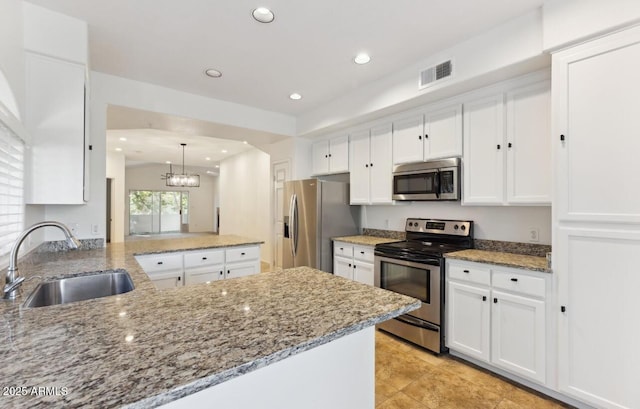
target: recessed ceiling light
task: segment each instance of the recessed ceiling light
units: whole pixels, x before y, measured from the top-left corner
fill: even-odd
[[[354,61],[355,63],[360,65],[364,64],[369,63],[371,59],[369,55],[365,53],[359,53],[354,59]]]
[[[215,69],[206,69],[205,72],[206,75],[213,78],[220,78],[222,75],[223,74],[219,71]]]
[[[243,145],[244,143],[245,145],[249,143],[247,141],[243,141]]]
[[[210,157],[206,157],[205,159],[206,161],[210,161],[212,159]]]
[[[295,100],[300,100],[302,97],[302,95],[298,93],[292,93],[289,97],[290,99]]]
[[[263,7],[260,7],[253,10],[252,15],[255,20],[262,23],[271,23],[274,19],[275,17],[273,12],[267,8]]]
[[[215,168],[219,168],[219,165],[215,165]]]
[[[169,161],[164,162],[167,164],[171,164],[173,162]]]
[[[220,151],[223,153],[227,153],[227,150],[224,149]]]
[[[115,151],[119,151],[118,152],[122,151],[122,148],[115,148]]]
[[[119,140],[122,141],[127,141],[127,138],[125,137],[120,137]]]

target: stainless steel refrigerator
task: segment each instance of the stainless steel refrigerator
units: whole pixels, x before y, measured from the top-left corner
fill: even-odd
[[[328,272],[333,272],[332,253],[332,245],[331,238],[335,237],[359,234],[360,218],[360,206],[349,206],[349,183],[325,181],[313,179],[285,182],[283,207],[284,211],[284,221],[283,268],[306,266],[315,268]]]

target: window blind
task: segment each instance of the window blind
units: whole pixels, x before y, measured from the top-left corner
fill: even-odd
[[[12,244],[21,232],[24,226],[24,142],[0,120],[0,266],[7,266]]]

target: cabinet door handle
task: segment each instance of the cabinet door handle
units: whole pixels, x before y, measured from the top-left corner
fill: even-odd
[[[327,156],[331,157],[333,155],[330,154]]]
[[[365,167],[367,168],[370,166],[367,164],[365,164]]]
[[[227,275],[230,275],[230,270],[227,270]]]
[[[512,283],[513,282],[517,282],[519,280],[516,278],[511,278]]]
[[[424,137],[426,139],[428,139],[428,134],[425,134]]]
[[[501,149],[501,145],[499,143],[497,146],[498,151],[499,150]]]
[[[359,252],[363,255],[366,253],[363,251]]]
[[[245,252],[241,252],[241,256],[244,256],[246,253]]]
[[[178,281],[181,281],[181,277],[179,275],[177,278]]]
[[[328,154],[327,155],[326,153],[325,158],[328,158]]]
[[[487,300],[487,297],[485,296],[483,296],[482,299],[483,302]]]
[[[355,263],[353,266],[354,270],[356,267]]]
[[[419,140],[422,140],[422,135],[419,135],[418,139],[419,137]]]
[[[202,260],[207,260],[207,257],[202,257]]]
[[[349,263],[348,266],[351,267],[352,267],[352,264]]]
[[[345,249],[341,247],[340,250],[343,251]]]
[[[508,144],[508,148],[512,148],[512,144],[510,141]]]
[[[463,272],[468,274],[469,273],[471,272],[468,270],[463,270]]]
[[[370,163],[370,167],[373,167],[373,163]]]
[[[164,262],[160,261],[156,263],[159,265],[162,265],[163,263]]]
[[[224,273],[223,271],[220,271],[220,272],[221,277]]]
[[[497,300],[499,299],[495,298],[493,299],[494,303],[497,303],[499,301]]]
[[[561,311],[562,313],[566,312],[566,306],[561,306]]]
[[[562,134],[560,136],[560,141],[564,141],[563,142],[565,141],[565,136],[566,135]]]

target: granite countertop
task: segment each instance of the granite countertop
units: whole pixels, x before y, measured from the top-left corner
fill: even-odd
[[[372,236],[364,235],[357,235],[355,236],[335,237],[331,240],[344,242],[353,244],[360,245],[374,246],[378,244],[393,242],[398,241],[398,239]]]
[[[525,269],[550,273],[551,269],[547,267],[547,262],[546,257],[542,257],[502,252],[481,250],[473,249],[469,249],[445,254],[445,258],[493,264],[503,266]]]
[[[46,387],[55,392],[55,396],[0,396],[0,406],[16,408],[77,408],[87,406],[105,408],[117,407],[146,408],[155,407],[212,386],[417,308],[420,304],[417,300],[305,267],[161,291],[157,290],[135,260],[134,255],[138,254],[251,244],[260,242],[233,236],[171,240],[152,240],[110,245],[102,249],[33,254],[20,264],[20,273],[26,276],[41,275],[48,277],[122,268],[130,272],[136,290],[120,295],[49,307],[26,309],[21,304],[39,280],[25,281],[23,294],[17,302],[0,302],[1,326],[0,378],[4,387]]]

